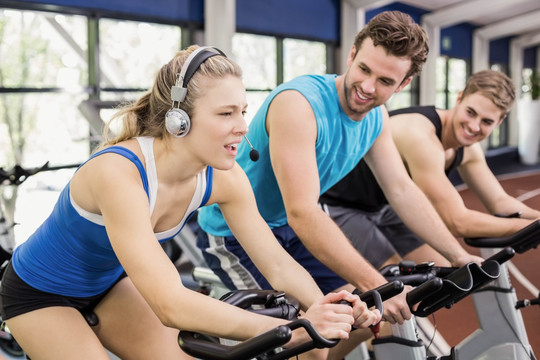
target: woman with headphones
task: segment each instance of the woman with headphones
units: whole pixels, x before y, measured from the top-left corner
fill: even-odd
[[[244,114],[247,106],[240,68],[217,49],[193,46],[180,52],[159,71],[152,89],[133,104],[119,111],[114,119],[121,120],[121,131],[115,135],[106,125],[103,145],[78,169],[62,192],[51,214],[28,240],[16,248],[2,279],[0,293],[1,315],[19,344],[31,359],[109,359],[105,349],[124,359],[186,359],[177,342],[178,330],[183,329],[240,340],[250,338],[286,321],[255,314],[193,291],[183,285],[177,270],[159,244],[177,235],[192,214],[201,206],[217,203],[241,244],[275,289],[291,294],[299,300],[307,318],[327,338],[347,339],[352,325],[364,328],[379,321],[380,314],[367,309],[357,296],[346,292],[335,293],[324,296],[308,273],[283,250],[258,212],[251,188],[245,175],[235,161],[238,147],[247,130]],[[295,331],[289,345],[307,341],[307,334]],[[83,314],[97,314],[92,327]],[[312,356],[325,357],[325,350],[317,350]],[[341,299],[350,302],[352,306],[337,304]]]

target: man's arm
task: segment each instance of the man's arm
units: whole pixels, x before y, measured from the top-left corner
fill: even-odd
[[[463,180],[482,202],[488,211],[492,214],[499,214],[506,215],[519,212],[521,214],[521,218],[534,220],[540,218],[540,211],[529,207],[522,202],[508,194],[488,167],[484,153],[480,146],[471,146],[465,150],[465,154],[463,163],[458,169]],[[523,226],[523,222],[512,219],[507,222],[518,225],[518,229]]]
[[[459,243],[449,231],[425,195],[414,183],[408,174],[393,141],[387,112],[385,110],[385,121],[382,132],[366,156],[366,161],[384,192],[390,204],[402,220],[408,227],[447,259],[456,267],[472,261],[482,261],[477,257],[470,255]]]
[[[394,141],[403,160],[407,165],[410,175],[413,180],[424,193],[433,205],[446,225],[455,236],[460,237],[502,236],[511,234],[525,226],[530,222],[522,219],[501,219],[485,213],[469,209],[465,205],[462,198],[445,173],[445,152],[429,121],[422,116],[410,115],[406,125],[398,119],[392,122],[392,129]],[[477,193],[483,201],[488,200],[493,211],[496,207],[498,211],[512,213],[522,209],[508,203],[507,207],[496,206],[493,200],[505,194],[485,163],[482,150],[478,142],[465,149],[465,155],[459,172],[467,179],[467,183],[473,185]]]
[[[353,247],[337,225],[333,221],[318,205],[320,186],[315,150],[315,144],[317,136],[317,128],[314,114],[306,99],[297,91],[285,91],[276,96],[269,109],[266,126],[270,137],[270,153],[273,169],[283,197],[289,224],[310,252],[318,259],[339,275],[359,289],[364,291],[378,286],[387,282]]]

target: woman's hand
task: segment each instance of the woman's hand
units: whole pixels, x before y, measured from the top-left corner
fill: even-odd
[[[357,296],[343,290],[336,293],[330,293],[312,304],[305,314],[305,318],[310,321],[319,333],[324,337],[328,339],[348,339],[352,326],[363,328],[376,324],[380,321],[381,317],[378,310],[372,311],[368,309],[366,304]]]

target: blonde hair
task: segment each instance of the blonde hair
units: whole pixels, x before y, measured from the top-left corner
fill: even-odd
[[[181,72],[182,66],[190,54],[200,46],[193,45],[179,52],[168,63],[161,67],[156,77],[152,88],[144,94],[135,102],[119,109],[105,126],[103,132],[103,142],[99,148],[109,145],[113,145],[126,140],[141,136],[147,136],[159,138],[163,138],[168,135],[165,125],[165,115],[172,106],[171,89],[175,84],[177,75]],[[193,116],[195,100],[205,91],[201,87],[201,77],[220,78],[230,75],[241,77],[243,72],[237,64],[225,56],[212,56],[202,63],[190,80],[187,86],[187,93],[185,99],[178,106],[190,116]],[[121,131],[117,134],[113,134],[111,128],[113,121],[121,121]]]
[[[469,77],[462,93],[461,99],[463,99],[467,96],[475,93],[479,93],[487,98],[495,104],[503,113],[502,118],[504,118],[510,110],[514,103],[515,99],[515,87],[511,79],[502,72],[493,70],[484,70],[475,73]]]

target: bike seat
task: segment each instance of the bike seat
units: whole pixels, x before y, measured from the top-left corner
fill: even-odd
[[[540,243],[540,220],[536,220],[527,226],[513,234],[505,237],[490,238],[486,237],[472,238],[465,238],[464,241],[470,246],[482,248],[496,248],[511,247],[518,253],[523,253],[532,248],[536,248]]]

